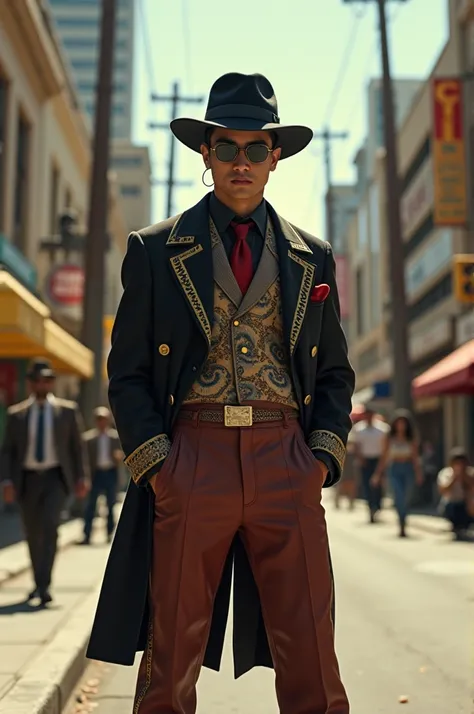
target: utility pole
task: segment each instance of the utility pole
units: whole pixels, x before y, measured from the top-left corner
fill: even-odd
[[[383,78],[383,102],[384,134],[386,154],[386,179],[388,246],[391,293],[391,333],[392,337],[394,374],[393,379],[393,393],[395,408],[412,408],[411,383],[411,374],[408,347],[408,316],[406,302],[404,262],[404,248],[401,229],[400,208],[400,184],[398,170],[395,118],[388,41],[386,5],[389,0],[343,0],[343,2],[376,2],[378,7],[380,31]],[[399,2],[406,2],[406,0],[395,0]]]
[[[168,171],[168,178],[166,182],[157,181],[153,182],[158,185],[163,184],[167,186],[166,217],[173,216],[173,198],[175,186],[189,186],[191,182],[175,181],[175,164],[176,156],[175,152],[176,146],[176,141],[174,136],[171,132]],[[171,103],[171,121],[177,118],[179,103],[198,104],[204,102],[204,97],[181,96],[179,92],[179,83],[175,82],[173,86],[173,92],[171,96],[166,96],[151,94],[152,101]],[[149,126],[150,129],[164,129],[169,131],[169,124],[154,123],[150,121]]]
[[[335,237],[334,232],[334,210],[332,188],[332,175],[331,152],[331,141],[348,138],[348,132],[331,132],[327,126],[322,132],[314,132],[313,139],[322,139],[324,146],[324,154],[326,178],[326,240],[332,245]]]
[[[92,380],[82,382],[81,397],[81,407],[86,423],[91,424],[93,409],[98,405],[101,398],[102,379],[105,264],[105,258],[107,247],[107,228],[109,197],[108,170],[109,160],[109,127],[111,111],[114,45],[116,17],[116,0],[102,0],[102,11],[100,49],[93,144],[93,158],[89,205],[88,228],[85,244],[85,284],[82,338],[85,345],[94,352],[94,375]]]

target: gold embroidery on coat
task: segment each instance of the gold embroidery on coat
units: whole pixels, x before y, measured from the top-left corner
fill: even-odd
[[[173,269],[198,320],[209,342],[211,341],[211,326],[201,300],[198,294],[194,284],[190,277],[189,273],[184,264],[187,259],[201,252],[204,248],[199,244],[181,254],[175,256],[170,259]]]
[[[310,433],[308,440],[308,445],[310,449],[328,452],[336,461],[341,471],[343,469],[346,453],[346,449],[342,440],[335,433],[325,430],[317,430]]]
[[[126,458],[124,462],[129,469],[131,473],[132,478],[137,485],[144,475],[152,468],[165,459],[168,454],[171,447],[171,442],[166,434],[160,434],[150,439],[141,445]]]
[[[211,244],[212,248],[215,248],[218,243],[221,242],[221,239],[214,222],[211,216],[210,219],[210,230]]]
[[[289,251],[289,258],[300,265],[304,271],[300,286],[300,289],[290,334],[290,351],[292,355],[296,346],[303,322],[309,298],[313,285],[315,266],[309,263],[298,256],[294,255]]]
[[[193,244],[195,240],[195,236],[171,236],[171,234],[167,241],[166,245],[176,245]]]
[[[148,629],[147,645],[146,650],[143,656],[146,657],[146,671],[144,684],[136,700],[133,711],[133,714],[138,714],[141,705],[148,691],[151,681],[153,650],[153,619],[151,615],[150,617]]]

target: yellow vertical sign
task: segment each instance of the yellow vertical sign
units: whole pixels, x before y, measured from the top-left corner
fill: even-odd
[[[116,316],[105,316],[103,324],[103,338],[104,342],[103,347],[103,376],[106,381],[108,379],[107,368],[107,361],[108,357],[111,347],[111,335],[114,322]]]
[[[434,224],[440,226],[456,226],[465,225],[467,218],[466,174],[465,157],[465,149],[463,125],[462,81],[456,78],[436,78],[433,82],[433,163],[434,185]]]

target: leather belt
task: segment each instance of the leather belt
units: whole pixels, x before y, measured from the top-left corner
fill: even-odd
[[[251,427],[254,423],[275,422],[287,420],[297,420],[299,415],[296,410],[270,409],[260,409],[249,406],[224,406],[223,408],[217,409],[204,408],[197,410],[190,410],[182,409],[179,413],[179,419],[193,420],[195,414],[201,422],[222,423],[227,427]]]

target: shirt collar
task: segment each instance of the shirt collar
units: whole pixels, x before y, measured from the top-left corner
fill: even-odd
[[[235,214],[233,210],[224,204],[216,197],[216,196],[212,191],[209,206],[211,215],[217,229],[220,234],[224,233],[228,228],[231,222],[236,219],[238,220],[244,218]],[[265,200],[262,200],[258,207],[253,211],[251,215],[244,217],[253,221],[256,225],[263,237],[265,238],[267,222],[267,210]]]

